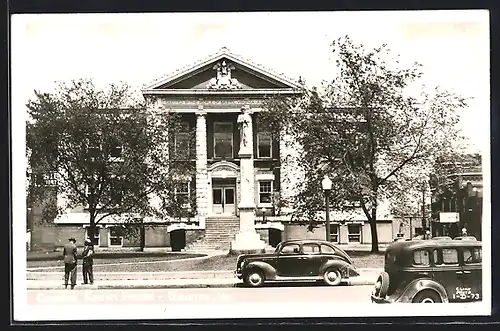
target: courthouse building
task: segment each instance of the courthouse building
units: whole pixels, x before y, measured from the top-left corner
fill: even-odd
[[[196,166],[196,175],[186,180],[176,193],[190,195],[196,200],[196,215],[186,218],[144,219],[145,227],[142,237],[145,247],[170,247],[174,250],[187,249],[195,250],[241,248],[241,250],[274,246],[281,240],[305,238],[325,238],[325,226],[319,227],[312,232],[308,231],[306,226],[292,223],[289,212],[292,206],[276,208],[276,196],[287,198],[294,196],[294,182],[286,179],[300,180],[300,174],[293,165],[281,162],[285,155],[293,154],[293,150],[261,128],[256,120],[261,111],[264,98],[275,95],[294,95],[299,93],[299,84],[293,80],[232,53],[223,47],[220,51],[192,65],[156,80],[143,89],[142,93],[149,106],[160,112],[168,111],[180,113],[183,120],[182,129],[175,136],[175,147]],[[72,210],[57,218],[52,225],[33,226],[32,245],[44,246],[62,243],[71,235],[81,242],[85,239],[89,218],[83,207]],[[331,240],[340,244],[371,244],[370,227],[363,213],[359,212],[346,216],[332,212]],[[121,235],[119,220],[110,218],[102,220],[96,239],[99,247],[138,247],[139,237]],[[387,206],[382,205],[379,214],[378,232],[380,244],[391,242],[398,230],[394,228]],[[187,132],[196,131],[195,145],[193,149]],[[31,217],[35,219],[40,211],[33,208]]]

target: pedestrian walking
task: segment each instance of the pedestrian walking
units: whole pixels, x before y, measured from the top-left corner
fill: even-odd
[[[83,262],[83,283],[85,284],[89,284],[87,283],[93,284],[94,280],[93,273],[93,262],[94,248],[90,239],[86,239],[85,242],[85,247],[82,254]]]
[[[77,274],[76,276],[77,268],[77,253],[76,240],[74,237],[70,237],[68,243],[64,245],[63,250],[63,257],[65,268],[64,282],[66,289],[68,286],[68,281],[71,280],[71,290],[76,286],[76,282]]]

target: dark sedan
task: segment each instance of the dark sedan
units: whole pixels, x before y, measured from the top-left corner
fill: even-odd
[[[353,264],[352,260],[346,252],[337,246],[329,242],[320,240],[291,240],[279,243],[276,249],[273,253],[260,254],[245,254],[238,257],[235,274],[238,278],[243,280],[246,285],[253,287],[257,287],[261,286],[266,282],[289,281],[323,281],[327,284],[333,286],[339,285],[342,281],[359,274]]]

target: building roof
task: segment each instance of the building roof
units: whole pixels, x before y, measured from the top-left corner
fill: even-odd
[[[294,89],[298,89],[302,87],[297,81],[273,70],[265,67],[241,56],[233,53],[228,48],[224,47],[218,51],[203,58],[193,63],[189,64],[170,73],[162,76],[148,83],[143,86],[143,93],[152,90],[159,89],[163,86],[168,86],[170,83],[177,82],[184,77],[188,77],[195,71],[214,64],[221,59],[227,59],[264,79],[279,83],[284,87]]]

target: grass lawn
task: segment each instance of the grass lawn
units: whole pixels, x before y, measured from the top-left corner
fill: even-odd
[[[100,256],[96,254],[94,261],[95,267],[99,267],[99,265],[107,265],[112,264],[114,265],[124,263],[130,263],[151,262],[160,261],[160,263],[164,261],[170,261],[187,258],[198,257],[205,256],[205,254],[167,253],[163,253],[159,254],[154,254],[142,256],[130,257],[119,257],[119,256],[111,258],[105,255],[104,256]],[[59,253],[58,260],[50,259],[52,260],[39,260],[33,261],[27,260],[27,268],[42,267],[61,267],[63,270],[63,263]],[[127,264],[122,267],[130,268],[132,265]],[[43,269],[38,271],[44,271]]]
[[[95,259],[94,272],[155,272],[178,271],[193,271],[216,270],[235,270],[237,256],[233,255],[222,255],[207,258],[188,261],[174,261],[180,257],[178,256],[169,259],[157,257],[118,259]],[[383,254],[373,254],[366,252],[354,252],[350,255],[354,261],[354,265],[358,268],[383,268]],[[63,271],[62,262],[50,261],[46,261],[45,263],[51,262],[53,266],[61,267],[56,269],[36,270],[39,271]],[[145,262],[153,261],[156,263],[132,263],[135,262]],[[47,263],[45,266],[49,266]]]

